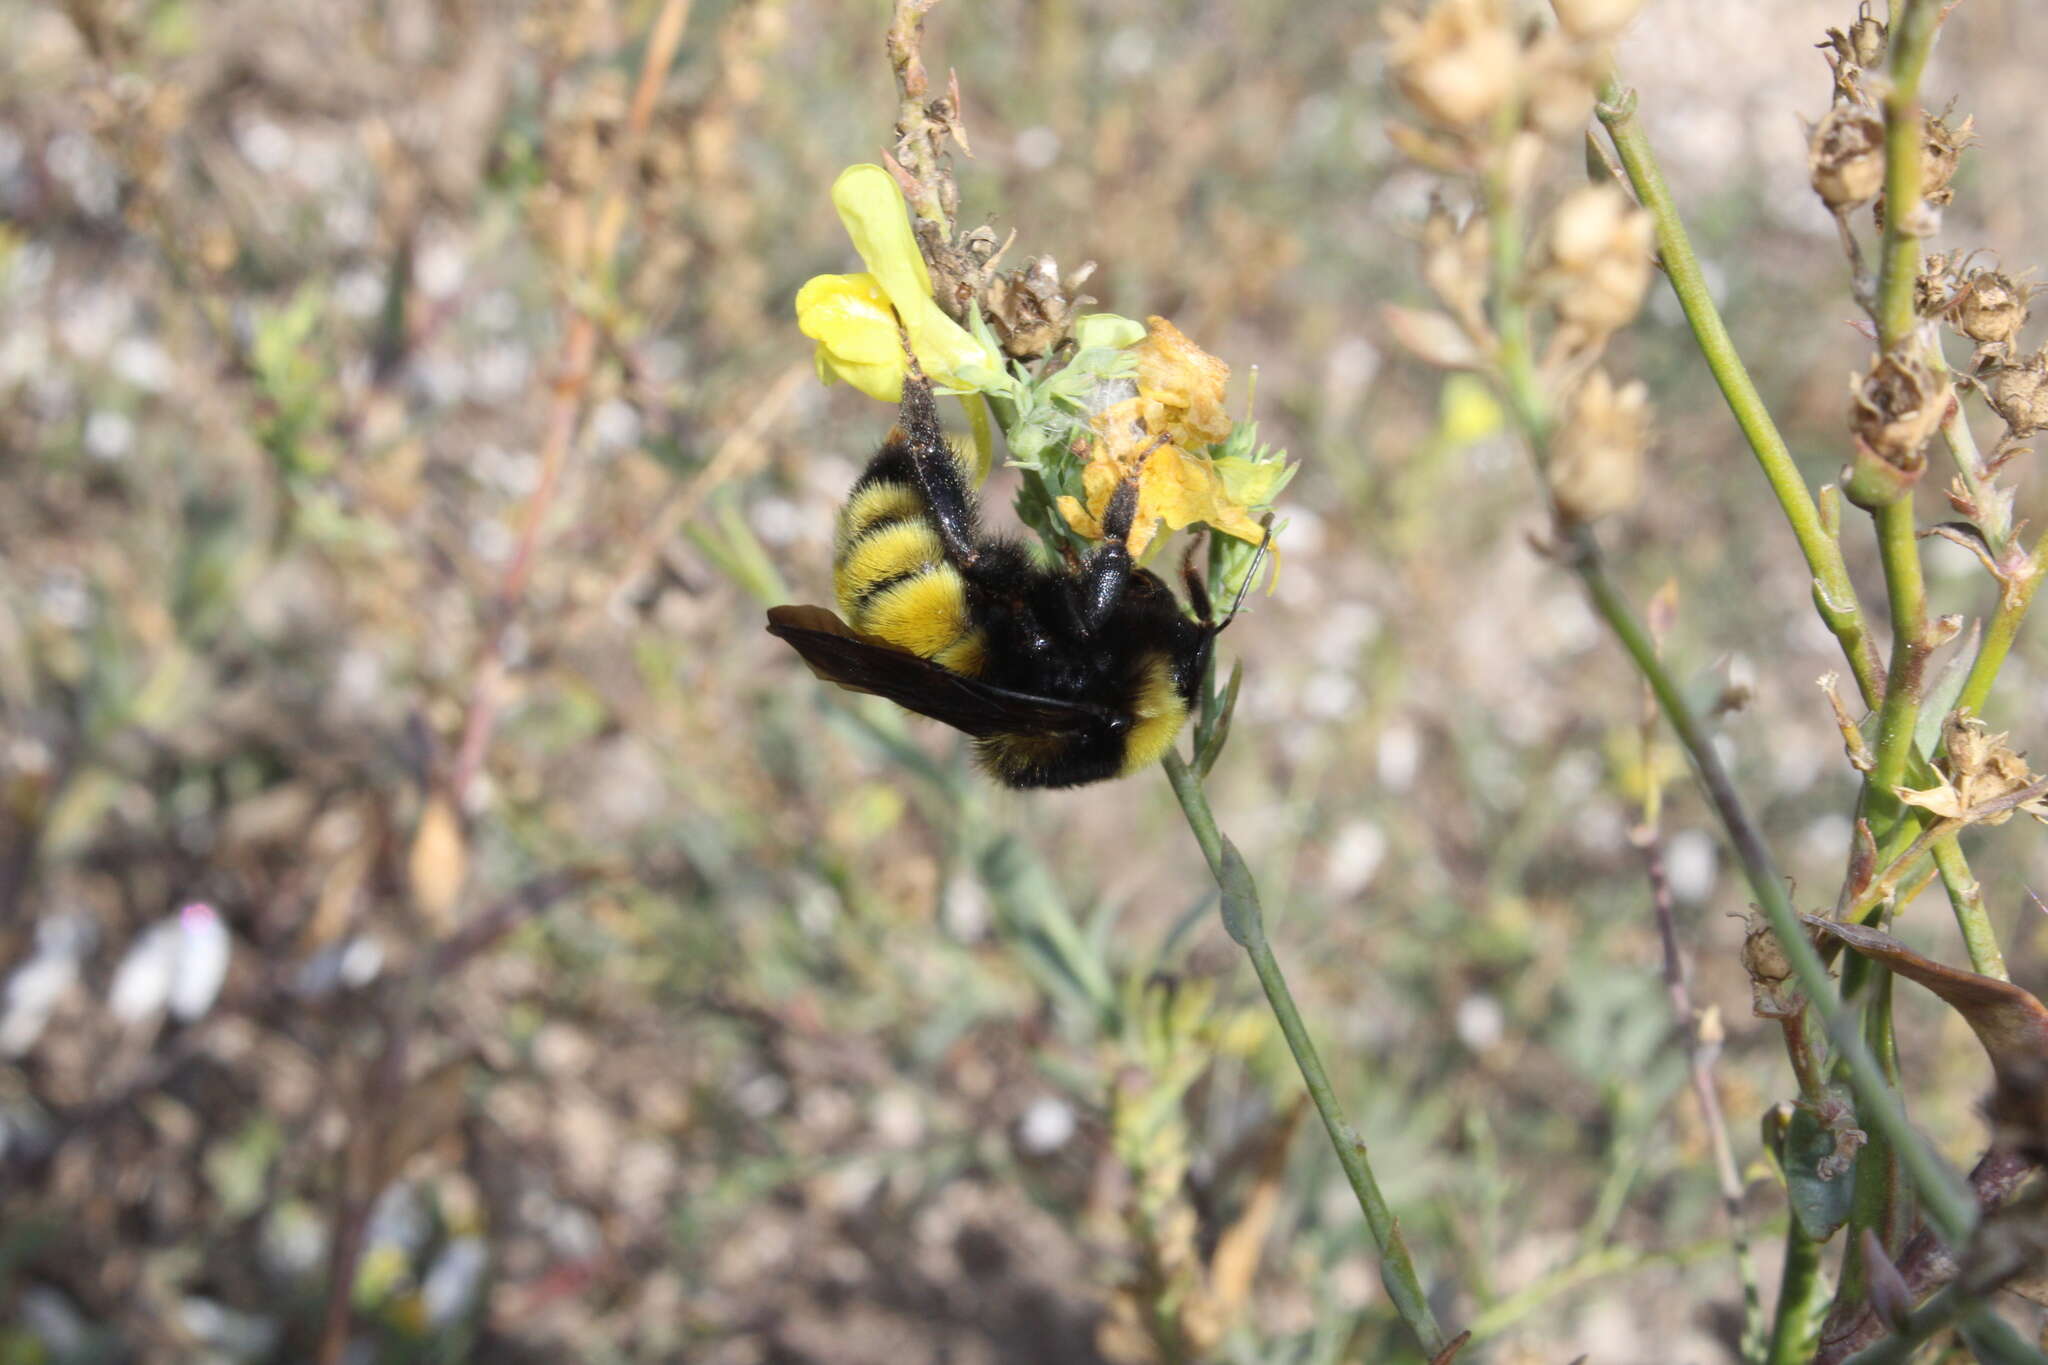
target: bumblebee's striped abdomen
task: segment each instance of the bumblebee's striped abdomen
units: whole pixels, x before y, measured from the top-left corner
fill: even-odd
[[[878,455],[840,513],[835,534],[835,584],[841,615],[856,629],[964,675],[978,676],[984,664],[983,639],[969,617],[964,579],[944,554],[943,544],[906,457],[893,439]]]

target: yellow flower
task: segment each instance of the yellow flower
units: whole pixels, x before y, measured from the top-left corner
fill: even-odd
[[[1199,522],[1253,544],[1261,543],[1265,532],[1248,511],[1269,496],[1283,468],[1276,461],[1271,469],[1240,459],[1218,460],[1197,452],[1229,437],[1233,425],[1222,405],[1230,367],[1199,348],[1163,317],[1150,317],[1148,336],[1136,346],[1138,396],[1104,410],[1091,423],[1098,438],[1081,478],[1087,502],[1065,494],[1058,499],[1061,512],[1073,530],[1090,539],[1102,538],[1101,520],[1115,487],[1137,467],[1140,500],[1129,543],[1133,555],[1141,555],[1156,535],[1159,521],[1174,531]]]
[[[955,391],[1007,389],[1009,382],[1000,356],[947,316],[933,300],[931,279],[909,222],[906,202],[894,179],[880,166],[862,163],[843,171],[832,187],[832,200],[868,272],[814,277],[797,293],[796,306],[800,331],[817,341],[816,365],[824,383],[843,378],[863,392],[885,401],[899,401],[907,366],[902,337],[906,333],[922,369],[938,386]]]

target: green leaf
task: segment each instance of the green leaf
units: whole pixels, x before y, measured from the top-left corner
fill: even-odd
[[[1817,1242],[1826,1241],[1848,1218],[1854,1191],[1853,1171],[1823,1179],[1818,1172],[1819,1163],[1834,1157],[1837,1149],[1836,1137],[1804,1106],[1795,1109],[1784,1134],[1783,1157],[1788,1193],[1788,1201],[1804,1235]]]
[[[1264,938],[1262,915],[1255,882],[1243,858],[1227,835],[1220,835],[1222,846],[1222,861],[1218,879],[1222,894],[1221,914],[1226,930],[1235,942],[1247,948]]]

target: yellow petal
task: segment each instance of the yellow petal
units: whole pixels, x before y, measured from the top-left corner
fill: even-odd
[[[892,363],[866,365],[834,357],[822,344],[818,349],[817,362],[823,382],[830,384],[835,378],[844,380],[866,395],[888,403],[900,403],[907,367],[898,359]]]
[[[814,359],[821,379],[828,384],[841,377],[864,393],[884,401],[899,402],[907,364],[895,312],[873,277],[866,274],[816,276],[805,284],[795,298],[799,329],[818,342]]]
[[[907,204],[899,186],[883,167],[872,164],[858,164],[844,170],[832,185],[831,198],[859,254],[900,314],[914,300],[931,301],[932,283],[908,218]]]
[[[1073,495],[1061,494],[1057,500],[1058,508],[1069,526],[1078,534],[1089,540],[1098,540],[1102,538],[1102,529],[1099,519],[1091,513]]]
[[[799,290],[795,303],[800,331],[829,348],[835,357],[861,364],[880,364],[894,358],[901,368],[903,357],[896,315],[874,277],[868,274],[816,275]]]

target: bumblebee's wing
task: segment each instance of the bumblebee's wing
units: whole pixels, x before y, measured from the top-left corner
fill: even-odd
[[[1102,708],[1008,690],[952,672],[928,660],[854,631],[829,610],[814,606],[780,606],[768,610],[768,631],[792,645],[817,677],[851,691],[873,694],[980,738],[997,733],[1047,735],[1075,732],[1108,717]]]

